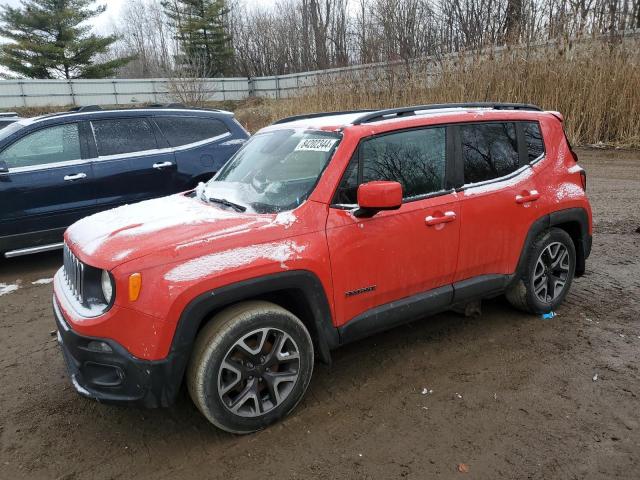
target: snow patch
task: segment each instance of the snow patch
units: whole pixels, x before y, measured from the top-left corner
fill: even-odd
[[[232,268],[248,265],[258,260],[267,260],[279,262],[281,268],[286,269],[286,262],[294,258],[305,250],[306,246],[301,246],[292,241],[284,241],[275,243],[255,245],[231,249],[197,258],[176,267],[165,274],[164,279],[173,282],[186,282],[203,278],[213,273],[220,272]]]
[[[0,296],[15,292],[16,291],[20,288],[18,284],[10,284],[0,283]]]
[[[516,185],[532,176],[534,171],[531,167],[526,166],[523,171],[511,178],[501,181],[492,181],[491,183],[473,184],[467,184],[463,185],[464,193],[465,196],[469,196],[486,193],[502,190]]]
[[[55,280],[52,278],[42,278],[44,279],[39,279],[30,283],[32,283],[32,285],[46,285],[50,284]]]
[[[571,183],[562,183],[558,188],[555,193],[556,200],[559,202],[569,198],[574,198],[583,196],[584,192],[583,192],[582,188],[575,184]]]
[[[241,145],[245,144],[247,140],[243,139],[233,139],[224,142],[219,145],[224,146]]]
[[[277,225],[282,225],[287,229],[293,225],[297,220],[296,216],[291,210],[286,212],[282,212],[276,215],[276,217],[273,223]]]
[[[212,223],[218,220],[235,217],[236,214],[222,210],[213,206],[206,204],[199,200],[181,195],[172,196],[149,200],[130,205],[126,205],[87,217],[73,225],[68,232],[71,242],[81,246],[86,253],[92,255],[109,237],[120,236],[133,237],[158,232],[168,228],[179,226],[184,227],[197,224]]]

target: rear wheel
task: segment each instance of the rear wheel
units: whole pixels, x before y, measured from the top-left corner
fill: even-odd
[[[215,425],[224,430],[234,433],[249,433],[259,430],[284,417],[298,404],[305,392],[310,380],[313,368],[313,345],[308,332],[300,320],[290,312],[272,303],[260,301],[249,301],[233,306],[215,316],[201,331],[196,341],[187,374],[187,385],[191,396],[198,409]]]
[[[515,307],[528,312],[537,314],[550,312],[561,304],[569,291],[575,273],[576,259],[575,246],[569,234],[563,230],[557,228],[553,228],[539,235],[527,253],[525,273],[513,283],[506,291],[506,296],[509,302]]]

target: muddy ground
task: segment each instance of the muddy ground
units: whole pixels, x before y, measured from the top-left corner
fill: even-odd
[[[258,434],[240,437],[220,432],[203,420],[184,391],[174,408],[150,410],[105,406],[77,396],[67,380],[62,355],[50,333],[54,328],[51,310],[51,285],[32,285],[35,280],[50,278],[60,261],[59,252],[0,262],[0,283],[20,285],[17,291],[0,296],[0,478],[18,478],[248,478],[413,478],[531,478],[535,479],[638,478],[640,467],[640,233],[634,232],[640,225],[640,152],[582,150],[578,153],[589,174],[588,190],[594,209],[596,233],[586,276],[577,280],[557,317],[549,321],[516,312],[501,299],[485,302],[481,318],[465,318],[455,314],[442,314],[353,344],[335,352],[333,367],[318,366],[306,398],[289,419]],[[469,473],[458,473],[458,464],[467,464]],[[422,396],[423,387],[434,392]]]

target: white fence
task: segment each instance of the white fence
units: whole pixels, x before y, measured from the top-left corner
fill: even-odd
[[[164,103],[178,101],[172,91],[185,89],[185,79],[156,79],[51,80],[0,80],[0,109],[23,107],[106,105],[120,105],[146,103]],[[305,89],[321,84],[339,83],[353,79],[372,78],[393,71],[401,71],[418,66],[426,82],[439,74],[439,64],[442,60],[458,58],[458,54],[450,54],[444,57],[428,57],[417,59],[408,64],[397,62],[371,64],[277,76],[248,78],[218,78],[193,80],[193,89],[199,97],[212,101],[241,100],[251,96],[282,98],[295,96]],[[617,33],[616,39],[637,49],[640,42],[640,29]],[[556,47],[556,41],[533,46],[537,50]],[[492,48],[491,54],[507,51],[505,47]],[[577,43],[588,43],[602,39],[580,39]]]

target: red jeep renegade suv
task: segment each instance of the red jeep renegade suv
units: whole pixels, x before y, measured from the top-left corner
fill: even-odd
[[[65,233],[64,267],[56,274],[53,304],[62,348],[75,390],[99,401],[161,406],[172,404],[184,380],[197,407],[214,425],[236,434],[256,431],[287,415],[300,401],[310,381],[315,358],[328,363],[333,348],[423,316],[502,294],[518,309],[538,314],[553,310],[564,300],[574,276],[583,275],[591,247],[591,209],[585,193],[586,177],[564,135],[561,115],[525,104],[480,104],[430,105],[379,111],[337,112],[287,118],[255,134],[211,181],[189,192],[114,209],[80,220]]]

